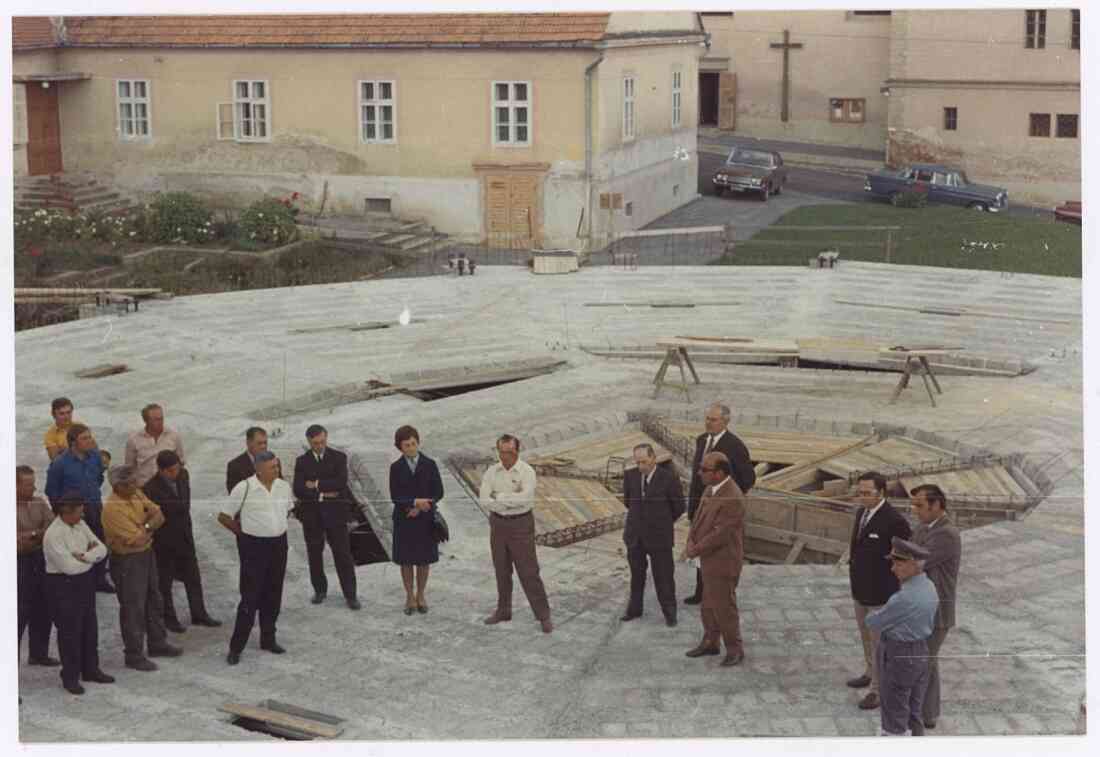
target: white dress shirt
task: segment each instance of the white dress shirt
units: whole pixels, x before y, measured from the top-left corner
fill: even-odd
[[[94,534],[82,519],[72,526],[65,523],[61,517],[56,517],[46,530],[43,539],[43,549],[47,573],[52,574],[80,575],[90,570],[93,564],[102,560],[107,556],[107,548]],[[86,561],[78,560],[73,553],[83,554]],[[87,547],[89,543],[95,543],[91,550]]]
[[[499,462],[489,468],[482,478],[479,495],[480,503],[484,509],[502,515],[518,515],[531,511],[534,505],[536,478],[535,470],[523,460],[517,460],[511,469],[507,469]]]
[[[711,487],[711,491],[710,493],[712,497],[716,495],[717,491],[725,485],[727,481],[729,481],[731,477],[727,475],[720,483]]]
[[[866,510],[861,520],[859,532],[861,534],[875,515],[886,501],[885,497],[873,508]]]
[[[237,484],[229,494],[231,509],[227,514],[232,515],[240,514],[241,529],[246,534],[256,537],[279,537],[287,532],[287,518],[294,506],[293,494],[290,485],[284,480],[277,478],[273,480],[270,491],[261,483],[257,476],[253,475]]]

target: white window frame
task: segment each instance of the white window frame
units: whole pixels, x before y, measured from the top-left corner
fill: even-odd
[[[215,114],[218,140],[225,140],[231,139],[238,142],[272,142],[273,126],[269,79],[234,79],[231,83],[231,103],[218,103]],[[261,137],[243,135],[242,122],[243,104],[260,105],[264,106],[264,113],[265,135]],[[221,109],[227,105],[232,108],[232,118],[233,128],[231,136],[226,135],[222,128]],[[238,97],[238,85],[243,83],[248,85],[249,96],[245,98]],[[252,97],[254,84],[262,84],[264,94],[262,98]]]
[[[151,85],[149,79],[135,78],[118,78],[114,83],[116,102],[116,130],[120,141],[144,141],[152,138]],[[142,103],[145,107],[146,133],[140,134],[136,132],[127,135],[123,126],[124,119],[122,113],[122,107],[127,104],[131,106],[131,115],[130,120],[135,128],[139,120],[136,115],[136,106]],[[135,84],[144,84],[145,97],[138,97],[134,96]],[[120,90],[123,83],[129,84],[131,94],[125,97],[121,94]]]
[[[633,141],[637,135],[636,118],[636,77],[632,75],[625,75],[622,80],[622,138],[624,142]]]
[[[391,79],[383,79],[375,80],[370,79],[358,81],[358,98],[359,128],[360,142],[364,144],[397,144],[397,124],[396,81]],[[375,111],[375,137],[369,139],[366,135],[367,120],[364,113],[368,107],[373,107]],[[387,106],[391,108],[391,117],[388,122],[384,121],[381,116],[382,108]],[[364,98],[364,86],[368,84],[372,85],[374,97],[370,99]],[[385,84],[390,86],[390,98],[380,98],[381,86]],[[392,135],[389,139],[382,136],[384,123],[390,123]]]
[[[673,129],[680,128],[682,125],[682,70],[674,70],[672,73],[672,86],[671,90],[672,96],[672,110],[671,125]]]
[[[531,80],[495,80],[490,82],[490,122],[492,143],[494,147],[530,147],[533,143],[533,89]],[[497,120],[497,108],[508,108],[508,123],[509,137],[506,141],[499,139],[498,129],[500,125]],[[526,140],[519,140],[516,135],[518,127],[517,122],[517,112],[523,108],[526,112],[526,120],[524,124],[527,130]],[[524,85],[526,89],[526,100],[515,100],[515,85]],[[497,89],[499,85],[507,85],[508,100],[497,100]]]

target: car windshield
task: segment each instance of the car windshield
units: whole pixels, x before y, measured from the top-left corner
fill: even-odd
[[[772,167],[772,158],[769,153],[749,150],[735,149],[730,154],[727,160],[727,164],[738,164],[762,167]]]
[[[959,171],[957,174],[959,186],[963,186],[969,184],[969,180],[967,176],[964,171]]]

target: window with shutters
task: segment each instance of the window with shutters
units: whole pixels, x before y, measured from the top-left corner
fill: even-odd
[[[395,85],[394,81],[359,81],[360,125],[361,141],[365,143],[396,143],[396,116]]]
[[[682,119],[682,71],[674,71],[672,75],[672,128],[680,128]]]
[[[830,101],[830,121],[836,123],[863,123],[865,119],[865,99],[833,98]]]
[[[491,85],[492,103],[492,136],[493,144],[499,146],[529,146],[532,141],[532,89],[530,81],[493,81]]]
[[[116,91],[118,122],[117,126],[119,138],[123,140],[147,139],[151,136],[150,119],[150,90],[148,80],[134,79],[121,79],[116,81]]]
[[[629,76],[623,78],[623,83],[622,136],[624,141],[634,140],[636,134],[635,89],[636,84],[634,76]]]
[[[1046,17],[1046,10],[1025,10],[1025,48],[1032,49],[1041,49],[1045,48]]]

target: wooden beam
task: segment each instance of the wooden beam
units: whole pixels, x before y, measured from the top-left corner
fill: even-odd
[[[230,702],[222,705],[218,708],[220,711],[300,732],[311,737],[328,739],[335,738],[341,734],[344,729],[308,719],[269,709]]]
[[[848,546],[846,542],[808,534],[781,529],[750,522],[746,522],[745,527],[745,538],[751,538],[783,545],[793,546],[799,541],[803,542],[804,548],[832,555],[842,555]]]
[[[157,288],[62,288],[56,287],[50,288],[19,287],[14,289],[14,296],[58,296],[97,295],[114,294],[136,296],[150,296],[161,293],[163,289]]]
[[[795,542],[790,551],[784,560],[784,564],[790,565],[795,563],[806,545],[806,541],[800,537]]]

